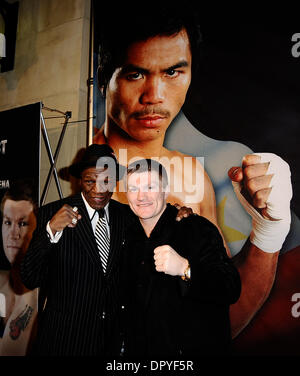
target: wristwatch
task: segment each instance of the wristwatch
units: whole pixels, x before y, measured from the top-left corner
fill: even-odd
[[[191,272],[190,265],[188,262],[188,265],[184,271],[184,275],[180,277],[183,279],[181,280],[188,281],[191,279]]]

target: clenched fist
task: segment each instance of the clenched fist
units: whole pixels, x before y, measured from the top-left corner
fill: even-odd
[[[247,155],[243,158],[242,167],[232,167],[229,171],[229,176],[233,182],[238,182],[241,186],[241,192],[251,205],[260,211],[264,218],[278,220],[285,216],[285,212],[289,210],[289,204],[292,196],[292,192],[289,165],[277,155],[269,153],[255,154]]]
[[[174,276],[183,276],[185,270],[188,266],[188,260],[179,255],[171,246],[167,245],[163,245],[155,248],[154,251],[154,259],[155,263],[156,271],[161,272]]]
[[[77,224],[78,220],[80,220],[81,216],[78,212],[78,211],[77,207],[72,208],[69,204],[64,204],[60,210],[53,216],[49,223],[53,236],[57,232],[63,231],[62,230],[66,227],[75,227]]]
[[[280,250],[285,239],[289,231],[291,219],[290,208],[290,202],[292,195],[291,175],[289,165],[277,155],[270,153],[257,153],[255,154],[247,155],[243,158],[242,167],[233,167],[229,170],[228,174],[232,181],[233,187],[237,197],[247,212],[252,218],[252,231],[250,237],[250,241],[260,249],[266,252],[276,252]]]

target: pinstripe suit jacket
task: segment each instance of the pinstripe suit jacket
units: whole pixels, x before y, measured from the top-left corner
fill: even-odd
[[[39,315],[38,334],[35,348],[38,355],[80,355],[111,356],[118,334],[117,311],[118,303],[119,261],[124,235],[127,206],[110,199],[109,205],[110,237],[110,254],[107,266],[106,276],[104,275],[90,220],[84,203],[80,194],[72,196],[46,205],[40,208],[37,227],[21,267],[22,282],[30,289],[40,287],[40,295],[47,298],[45,306]],[[82,217],[75,228],[66,227],[58,243],[52,244],[48,238],[46,230],[46,224],[64,203],[77,207]]]

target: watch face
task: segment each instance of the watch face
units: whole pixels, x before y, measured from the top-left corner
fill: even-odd
[[[189,280],[191,277],[191,270],[189,266],[186,273],[186,274]]]
[[[191,276],[191,270],[189,264],[188,266],[184,272],[184,274],[185,275],[181,276],[182,280],[186,281],[190,280]]]

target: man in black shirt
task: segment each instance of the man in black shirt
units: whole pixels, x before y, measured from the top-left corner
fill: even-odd
[[[132,163],[128,168],[127,181],[127,196],[130,207],[136,215],[136,222],[132,224],[127,232],[127,246],[124,253],[122,268],[125,327],[125,355],[143,358],[190,357],[197,357],[204,355],[224,354],[228,351],[231,339],[230,331],[229,306],[238,300],[241,288],[239,274],[226,253],[221,235],[216,227],[202,216],[191,216],[179,222],[175,221],[177,209],[166,203],[168,192],[168,179],[164,167],[159,163],[149,158]]]

